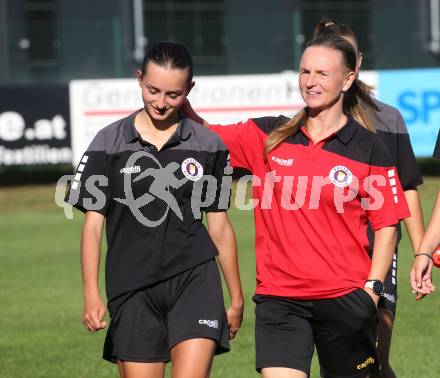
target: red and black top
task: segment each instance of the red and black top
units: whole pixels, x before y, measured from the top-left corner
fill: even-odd
[[[210,128],[220,135],[230,151],[232,166],[249,169],[253,175],[253,193],[256,204],[254,211],[256,228],[256,240],[257,294],[276,295],[299,299],[314,299],[338,297],[364,286],[370,269],[370,259],[368,253],[367,224],[369,220],[374,230],[397,224],[402,219],[410,215],[397,173],[380,138],[351,119],[336,133],[314,145],[304,127],[264,158],[263,151],[269,132],[289,119],[281,116],[252,119],[245,122],[226,126],[214,125]]]

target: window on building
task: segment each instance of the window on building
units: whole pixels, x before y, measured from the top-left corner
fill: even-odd
[[[363,63],[363,68],[367,69],[373,66],[374,57],[371,50],[372,37],[370,31],[370,14],[371,0],[329,0],[325,1],[321,0],[303,0],[299,2],[299,8],[301,16],[301,25],[302,33],[304,37],[304,42],[312,38],[314,28],[319,21],[324,18],[330,18],[347,25],[353,29],[358,40],[360,50],[363,54],[364,58]]]
[[[24,7],[25,37],[20,42],[21,48],[27,50],[28,54],[28,58],[31,63],[37,64],[53,64],[56,60],[56,33],[55,29],[56,15],[56,0],[23,0]]]
[[[187,46],[193,56],[198,74],[209,73],[223,70],[226,65],[225,54],[224,22],[225,12],[224,0],[144,0],[144,20],[145,36],[149,44],[155,43],[162,40],[169,40],[181,42]]]

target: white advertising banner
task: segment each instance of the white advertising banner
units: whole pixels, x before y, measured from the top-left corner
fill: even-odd
[[[128,115],[136,109],[143,107],[143,103],[139,86],[135,79],[111,79],[109,80],[79,80],[71,81],[69,85],[69,90],[71,117],[71,133],[73,160],[73,164],[76,166],[93,138],[99,130],[115,121]]]
[[[294,114],[304,106],[299,91],[297,83],[299,74],[292,72],[285,72],[280,74],[252,75],[214,76],[199,77],[195,79],[196,84],[189,96],[192,105],[201,116],[209,122],[222,124],[235,123],[249,118],[284,114],[290,116]]]
[[[372,87],[374,96],[380,99],[379,75],[379,71],[361,71],[359,75],[360,80],[361,80]]]
[[[238,122],[250,118],[283,114],[287,116],[291,116],[304,106],[298,87],[298,73],[289,71],[278,74],[216,76],[201,76],[193,78],[196,83],[188,98],[198,114],[211,123],[225,124]],[[135,79],[112,79],[108,80],[84,80],[72,81],[69,86],[73,159],[74,166],[76,165],[96,133],[102,128],[143,106],[140,89]],[[362,79],[371,85],[377,86],[377,72],[362,72]]]

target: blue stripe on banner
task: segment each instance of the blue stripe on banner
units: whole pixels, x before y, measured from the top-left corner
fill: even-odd
[[[416,156],[421,157],[427,157],[432,155],[440,124],[440,69],[410,69],[406,70],[389,70],[379,71],[379,86],[380,100],[400,110],[408,128],[412,145]]]

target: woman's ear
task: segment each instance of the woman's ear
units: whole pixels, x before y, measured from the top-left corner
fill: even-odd
[[[354,71],[350,71],[348,72],[343,85],[342,90],[344,92],[348,91],[351,86],[353,83],[356,77],[356,75]]]
[[[135,75],[137,79],[140,86],[141,86],[142,82],[142,79],[143,77],[141,69],[139,69],[139,68],[135,70]]]
[[[192,82],[188,85],[187,90],[187,91],[186,95],[190,95],[189,94],[194,86],[195,86],[195,81],[190,81]]]
[[[356,63],[356,75],[359,75],[359,72],[361,69],[363,58],[361,51],[359,54],[358,52],[358,57]]]

